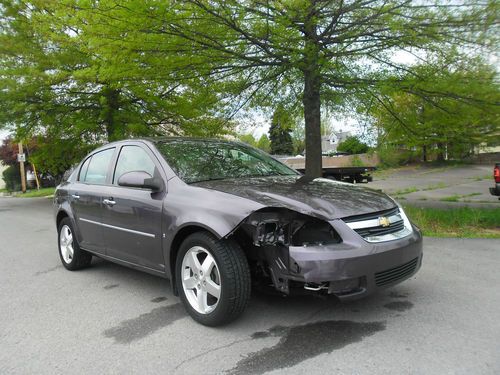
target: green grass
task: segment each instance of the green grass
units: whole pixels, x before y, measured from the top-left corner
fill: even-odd
[[[403,195],[408,194],[419,191],[419,189],[415,187],[409,187],[404,189],[398,190],[393,194],[398,195]]]
[[[460,195],[454,195],[446,197],[440,199],[440,201],[449,202],[459,202],[460,200],[461,199],[474,196],[481,195],[483,195],[480,193],[470,193],[472,194]]]
[[[492,174],[488,174],[488,175],[479,176],[471,178],[475,181],[479,181],[492,179]]]
[[[447,187],[450,186],[442,182],[432,185],[430,185],[422,189],[422,191],[429,191],[433,190],[442,189]]]
[[[8,193],[8,190],[4,188],[2,188],[1,190],[0,188],[0,193]]]
[[[20,193],[16,195],[16,197],[27,198],[40,197],[44,197],[53,195],[55,191],[55,188],[51,187],[49,188],[43,188],[39,190],[33,189],[34,190],[29,190],[25,193]]]
[[[416,225],[422,229],[424,235],[428,236],[439,237],[481,238],[500,238],[500,208],[477,208],[463,207],[447,209],[423,208],[407,205],[404,210],[410,218]]]

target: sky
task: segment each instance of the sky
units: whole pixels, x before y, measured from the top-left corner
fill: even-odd
[[[9,133],[8,131],[0,130],[0,141],[1,141],[7,137]]]

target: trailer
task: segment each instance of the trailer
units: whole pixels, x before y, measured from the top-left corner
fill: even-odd
[[[342,164],[348,162],[348,160],[340,160],[347,157],[323,157],[323,164],[322,173],[323,177],[345,182],[354,183],[367,183],[373,181],[371,173],[377,169],[375,166],[363,166],[357,167],[332,165],[335,164]],[[305,158],[280,158],[284,163],[302,173],[305,173]]]
[[[345,182],[354,183],[367,183],[373,181],[373,177],[371,176],[370,172],[376,170],[376,167],[327,167],[322,169],[323,177]],[[296,168],[296,170],[302,173],[306,173],[304,168]]]

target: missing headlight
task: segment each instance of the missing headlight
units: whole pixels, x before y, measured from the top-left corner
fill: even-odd
[[[341,238],[329,223],[319,220],[309,220],[302,223],[293,233],[291,237],[291,244],[294,246],[325,245],[341,242]]]
[[[279,245],[290,246],[326,245],[341,242],[341,238],[329,223],[320,219],[284,209],[269,209],[256,212],[249,217],[246,222],[247,233],[251,234],[252,241],[254,246],[275,246]]]

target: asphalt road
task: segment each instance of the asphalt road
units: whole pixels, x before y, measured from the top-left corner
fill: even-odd
[[[172,295],[168,281],[96,259],[91,268],[76,272],[66,271],[60,264],[57,252],[55,228],[49,199],[0,198],[0,374],[57,374],[61,373],[110,374],[160,373],[173,374],[249,374],[253,373],[324,374],[500,374],[500,240],[425,239],[424,263],[420,272],[410,280],[364,300],[343,305],[330,298],[324,299],[308,297],[284,298],[254,294],[246,313],[236,322],[221,328],[207,328],[196,323],[187,316],[177,298]]]
[[[500,201],[498,197],[490,195],[489,188],[494,186],[493,173],[493,165],[480,165],[468,164],[442,167],[430,166],[412,166],[377,172],[375,174],[373,182],[368,184],[369,188],[380,189],[395,197],[403,204],[408,204],[431,207],[455,207],[459,206],[488,207],[492,208],[500,207]],[[456,202],[446,202],[453,197]]]

